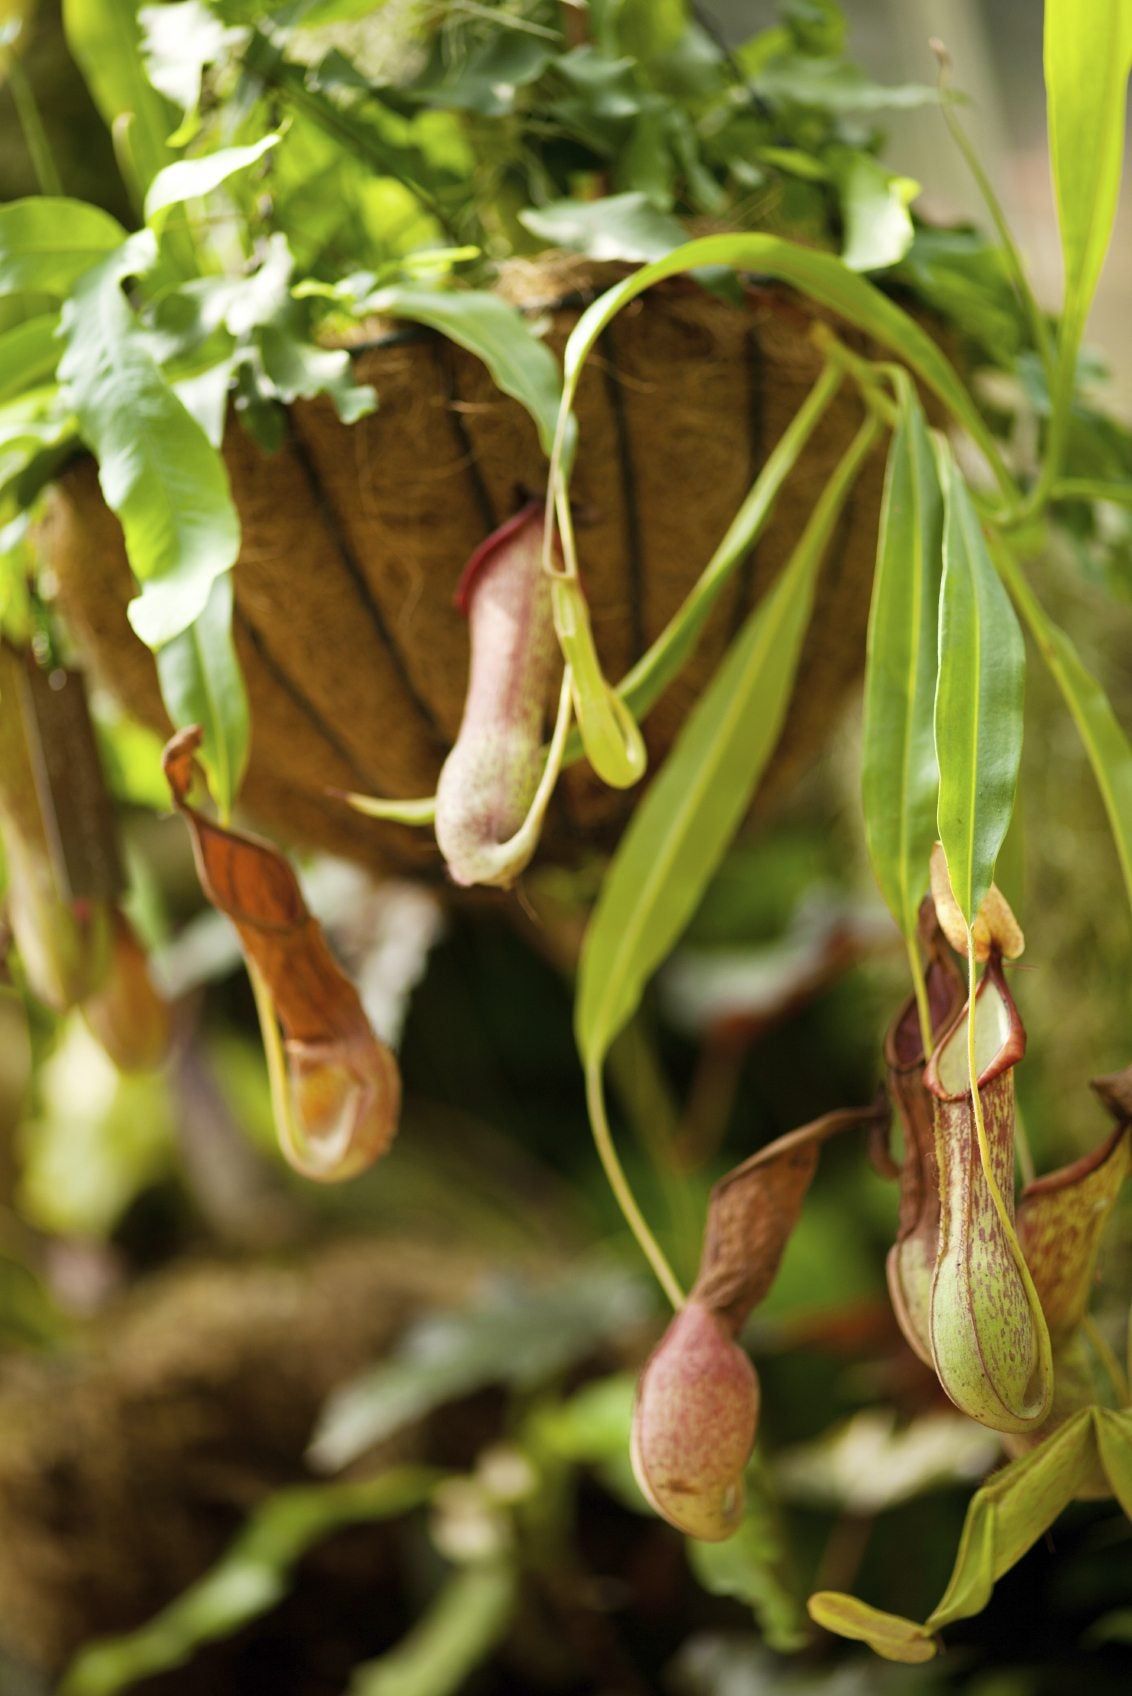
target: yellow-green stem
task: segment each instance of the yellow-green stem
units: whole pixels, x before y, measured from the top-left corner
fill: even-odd
[[[919,1021],[922,1045],[925,1062],[930,1059],[935,1045],[930,1006],[920,953],[914,937],[906,936],[905,941]]]
[[[686,1295],[637,1204],[615,1148],[606,1109],[600,1064],[586,1067],[586,1097],[593,1138],[605,1175],[627,1225],[674,1309],[679,1310],[684,1304]]]

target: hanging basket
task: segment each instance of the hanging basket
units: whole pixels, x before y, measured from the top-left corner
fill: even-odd
[[[332,851],[384,870],[442,871],[431,835],[362,818],[325,792],[346,789],[393,797],[429,796],[460,721],[467,670],[467,628],[452,599],[463,565],[479,542],[545,483],[546,463],[526,412],[496,389],[482,363],[435,333],[383,325],[354,349],[355,380],[374,385],[380,402],[374,415],[345,427],[326,398],[293,405],[283,447],[267,454],[233,421],[224,452],[244,535],[235,575],[235,631],[252,710],[252,753],[242,800],[249,815],[285,841]],[[750,288],[743,306],[727,304],[687,280],[673,280],[642,295],[606,330],[583,376],[578,402],[579,455],[571,486],[584,582],[605,673],[619,679],[676,611],[731,520],[757,471],[818,375],[819,359],[809,339],[812,309],[781,287]],[[134,589],[118,524],[101,499],[92,461],[69,466],[54,489],[43,534],[65,616],[96,672],[137,718],[167,733],[152,657],[132,633],[125,612]],[[810,759],[862,665],[882,468],[878,455],[865,469],[828,552],[786,731],[766,787],[773,792]],[[847,385],[821,423],[781,496],[773,519],[723,599],[693,660],[644,725],[652,767],[662,756],[742,616],[781,568],[823,484],[861,419],[859,402]],[[625,270],[553,259],[507,266],[501,292],[547,323],[547,341],[558,352],[583,306]],[[632,795],[607,791],[579,764],[561,782],[545,838],[547,850],[567,859],[585,842],[610,837],[633,804]]]

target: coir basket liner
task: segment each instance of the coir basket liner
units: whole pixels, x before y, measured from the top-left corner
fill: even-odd
[[[545,488],[545,461],[525,410],[496,390],[483,364],[436,334],[403,326],[384,326],[354,351],[355,377],[378,390],[378,411],[347,428],[323,398],[292,407],[283,447],[267,454],[233,421],[224,450],[244,536],[236,571],[236,637],[252,708],[252,754],[242,801],[251,817],[286,840],[331,850],[383,869],[441,869],[430,835],[364,819],[325,793],[331,787],[398,797],[428,796],[459,723],[467,670],[467,631],[452,594],[468,554],[526,498]],[[572,485],[584,581],[606,675],[618,679],[675,612],[818,373],[810,309],[784,289],[753,287],[739,307],[678,280],[642,295],[607,330],[580,384],[580,452]],[[55,489],[44,534],[65,615],[96,671],[136,717],[166,732],[152,658],[131,632],[124,609],[134,590],[118,524],[101,500],[94,465],[84,458],[68,468]],[[882,466],[875,457],[860,479],[825,563],[789,721],[769,787],[811,755],[862,663]],[[861,417],[849,384],[823,420],[779,501],[774,517],[718,609],[695,660],[646,719],[646,738],[655,767],[742,615],[781,568],[824,482]],[[622,271],[554,260],[508,267],[502,286],[510,298],[547,319],[549,344],[558,352],[584,303]],[[565,774],[547,835],[550,850],[568,856],[585,840],[609,835],[633,802],[599,787],[584,764]]]

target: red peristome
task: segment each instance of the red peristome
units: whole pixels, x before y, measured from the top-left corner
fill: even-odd
[[[544,511],[544,502],[531,499],[509,519],[486,537],[470,556],[462,572],[453,597],[454,605],[464,616],[468,615],[471,592],[476,582],[488,568],[497,551]]]

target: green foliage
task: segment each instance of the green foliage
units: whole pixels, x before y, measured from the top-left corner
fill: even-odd
[[[123,293],[123,282],[153,265],[157,252],[151,235],[140,234],[82,276],[63,310],[62,333],[66,344],[59,372],[84,439],[97,456],[104,497],[122,523],[130,565],[143,590],[131,607],[131,622],[143,639],[155,648],[184,632],[204,610],[213,583],[234,564],[239,544],[239,526],[222,460],[167,382]]]
[[[943,505],[934,453],[922,410],[911,384],[901,384],[901,414],[891,442],[881,516],[868,637],[862,763],[862,800],[866,839],[880,890],[906,938],[915,937],[919,902],[927,883],[929,854],[935,840],[938,775],[934,742],[934,712],[938,657],[938,615],[943,549]]]
[[[949,450],[941,454],[941,479],[945,497],[944,559],[939,628],[939,670],[935,709],[935,739],[939,776],[938,826],[956,899],[970,924],[993,879],[995,862],[1010,823],[1021,755],[1024,681],[1024,647],[1014,612],[995,572],[974,505]]]
[[[114,218],[97,208],[76,201],[44,197],[11,202],[0,207],[0,293],[17,294],[24,291],[65,297],[83,274],[119,247],[126,233]]]

